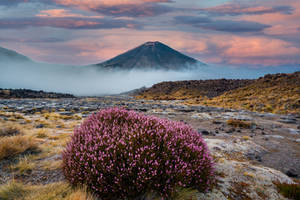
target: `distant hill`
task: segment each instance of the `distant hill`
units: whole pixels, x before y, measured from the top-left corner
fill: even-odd
[[[193,98],[199,98],[199,99],[216,97],[228,91],[236,89],[253,83],[253,80],[216,79],[218,80],[200,80],[184,81],[168,82],[164,82],[156,84],[149,88],[139,93],[137,97],[140,98],[160,100],[181,100]]]
[[[31,60],[27,57],[23,55],[18,53],[15,51],[11,50],[1,47],[0,48],[0,62],[6,62],[23,61],[30,62]]]
[[[185,104],[199,104],[211,106],[239,109],[243,109],[260,112],[264,112],[279,113],[283,114],[292,113],[300,114],[300,72],[294,72],[296,73],[265,75],[265,76],[255,80],[230,80],[222,79],[218,80],[196,81],[163,82],[155,85],[147,90],[143,91],[137,96],[138,98],[167,100],[174,99],[178,99],[185,100]]]
[[[113,70],[116,69],[130,70],[135,69],[142,69],[146,70],[153,69],[174,70],[178,70],[192,68],[196,67],[200,65],[205,65],[204,63],[200,62],[193,58],[187,56],[177,51],[162,43],[158,42],[148,42],[127,52],[100,64],[96,64],[96,66],[105,69]]]
[[[266,75],[263,77],[258,79],[250,85],[235,90],[229,91],[220,96],[214,98],[209,100],[203,101],[206,105],[215,106],[228,107],[226,108],[245,109],[260,112],[265,112],[280,113],[284,114],[289,113],[295,113],[300,114],[300,72],[296,72],[289,74],[282,74]],[[192,99],[189,103],[196,103],[196,99]]]
[[[70,94],[59,93],[49,92],[39,91],[24,89],[1,89],[0,87],[0,99],[4,99],[19,98],[74,98],[76,97]]]

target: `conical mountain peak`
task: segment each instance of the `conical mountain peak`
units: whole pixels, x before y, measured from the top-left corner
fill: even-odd
[[[170,70],[177,69],[175,70],[185,69],[193,65],[205,65],[195,59],[185,55],[158,41],[149,41],[139,46],[105,62],[96,65],[105,69],[126,69],[124,70],[133,69],[155,69]]]

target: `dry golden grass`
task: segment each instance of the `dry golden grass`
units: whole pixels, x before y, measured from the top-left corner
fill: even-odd
[[[56,170],[60,168],[61,168],[62,164],[62,160],[47,160],[43,161],[39,163],[41,168],[45,170],[50,170],[48,171]]]
[[[251,128],[251,124],[252,123],[241,120],[234,119],[230,119],[226,121],[228,122],[227,123],[228,125],[240,128],[247,128],[247,129]]]
[[[0,131],[0,137],[11,136],[20,135],[18,134],[23,134],[22,130],[21,129],[20,125],[11,122],[9,123],[10,122],[1,124]]]
[[[31,137],[25,136],[13,136],[11,137],[4,137],[0,139],[0,160],[11,157],[15,156],[29,150],[36,151],[38,147],[37,148],[37,144]]]
[[[27,185],[17,182],[14,180],[4,185],[0,186],[0,199],[3,200],[97,200],[94,196],[88,193],[86,189],[78,188],[80,189],[72,189],[67,183],[63,182],[59,182],[51,184],[43,185]]]
[[[46,129],[38,129],[36,133],[36,137],[39,138],[47,138],[48,136],[48,130]]]
[[[228,92],[220,96],[200,102],[201,103],[209,106],[213,106],[229,108],[238,109],[245,109],[258,112],[265,112],[283,114],[293,113],[296,114],[300,114],[300,71],[292,74],[286,74],[268,75],[263,78],[259,79],[254,83],[248,86]],[[188,103],[195,104],[195,100],[189,100]]]
[[[96,200],[96,197],[92,195],[88,192],[87,191],[85,188],[80,188],[78,189],[71,194],[68,198],[68,200]]]
[[[191,86],[179,87],[175,85],[181,82],[171,82],[156,84],[157,88],[155,85],[138,96],[135,97],[139,99],[158,100],[185,100],[183,104],[194,105],[200,105],[220,107],[234,109],[243,109],[258,112],[263,112],[283,114],[293,113],[294,114],[300,114],[300,72],[296,72],[291,74],[280,74],[268,75],[255,81],[245,85],[237,89],[229,90],[221,95],[219,94],[214,96],[214,98],[208,98],[206,94],[211,90],[214,91],[214,86],[208,87],[203,90],[198,87],[189,87]]]
[[[13,119],[17,120],[20,119],[24,119],[24,116],[22,114],[13,112],[8,112],[0,111],[0,116],[2,116]]]
[[[250,138],[249,136],[248,136],[243,136],[242,139],[246,141],[251,139]]]
[[[25,157],[20,158],[18,163],[14,165],[13,165],[10,167],[13,171],[18,173],[19,174],[24,175],[22,174],[26,174],[31,171],[36,167],[36,165],[30,158],[30,156],[23,156]]]

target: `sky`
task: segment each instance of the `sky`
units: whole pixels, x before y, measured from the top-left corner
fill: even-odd
[[[300,0],[294,0],[147,0],[0,0],[0,46],[15,50],[39,62],[79,65],[84,65],[102,62],[148,41],[160,41],[178,50],[203,62],[212,64],[239,67],[261,68],[274,66],[279,67],[300,66]]]

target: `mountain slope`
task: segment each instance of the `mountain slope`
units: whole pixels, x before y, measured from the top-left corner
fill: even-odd
[[[189,104],[200,104],[204,105],[237,109],[243,109],[260,112],[267,112],[284,114],[291,113],[300,114],[300,72],[296,72],[289,74],[270,74],[255,80],[230,80],[222,79],[216,80],[194,81],[163,82],[155,85],[150,88],[139,93],[136,97],[144,99],[171,100],[173,99],[184,100],[184,103]]]
[[[203,101],[206,105],[215,106],[219,106],[229,108],[241,109],[245,109],[253,111],[264,112],[280,113],[284,114],[289,113],[295,113],[300,114],[300,72],[296,72],[289,74],[281,74],[267,75],[258,79],[252,84],[245,87],[234,90],[227,92],[222,95],[209,100]],[[189,103],[196,103],[195,99],[189,101]]]
[[[206,98],[206,97],[210,98],[218,96],[228,91],[242,87],[253,83],[253,80],[218,79],[216,80],[200,80],[184,81],[168,82],[164,82],[156,84],[149,88],[139,93],[138,98],[152,99],[159,100],[180,100],[194,98]]]
[[[3,61],[7,62],[20,61],[32,61],[29,58],[23,55],[18,53],[15,51],[7,49],[6,48],[0,47],[0,62]]]
[[[159,42],[148,42],[127,52],[100,64],[96,64],[96,66],[106,69],[127,69],[125,70],[132,69],[162,69],[166,70],[177,69],[175,70],[181,69],[185,69],[191,66],[197,65],[206,65],[200,62],[177,51],[171,48],[170,47]]]

